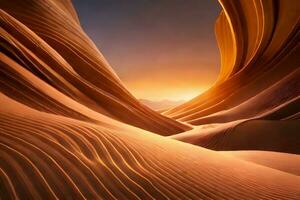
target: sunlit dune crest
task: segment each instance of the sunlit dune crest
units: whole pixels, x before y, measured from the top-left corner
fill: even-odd
[[[193,99],[160,114],[139,102],[126,88],[97,48],[83,31],[71,1],[49,0],[0,0],[0,82],[0,199],[7,199],[231,199],[271,199],[300,200],[300,182],[299,169],[300,137],[299,132],[300,64],[299,24],[300,2],[296,0],[235,1],[220,0],[223,9],[216,23],[216,34],[221,54],[221,68],[219,78],[213,86]],[[187,93],[189,98],[195,94]]]

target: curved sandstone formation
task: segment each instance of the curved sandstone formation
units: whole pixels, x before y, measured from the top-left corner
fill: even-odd
[[[299,145],[300,137],[299,131],[300,117],[300,29],[300,2],[296,0],[286,1],[261,0],[248,1],[244,0],[238,1],[220,0],[223,9],[215,25],[215,30],[221,54],[221,68],[219,77],[214,86],[196,98],[164,113],[166,115],[181,121],[196,125],[218,124],[219,128],[214,128],[208,131],[200,129],[172,136],[172,137],[217,150],[255,149],[260,150],[273,150],[287,152],[300,153]],[[256,129],[256,124],[251,122],[244,124],[248,120],[268,120],[259,124],[259,129]],[[289,147],[280,143],[284,140],[288,140]],[[268,139],[276,137],[276,141]],[[270,129],[269,135],[264,134]],[[274,129],[280,128],[280,133]],[[270,122],[275,125],[270,126]],[[242,121],[243,125],[239,125]]]
[[[48,97],[46,86],[40,87],[40,81],[45,85],[50,86],[81,104],[97,112],[126,123],[164,135],[178,133],[190,129],[189,127],[159,114],[142,105],[128,92],[99,51],[86,35],[81,28],[72,5],[69,1],[46,1],[16,0],[12,2],[8,1],[1,1],[0,5],[2,10],[0,11],[1,35],[2,62],[1,73],[1,85],[0,90],[7,95],[32,107],[39,110],[63,115],[73,117],[73,113],[79,115],[74,109],[66,108],[60,100],[53,97]],[[29,80],[33,77],[39,82]]]
[[[221,4],[224,9],[220,15],[216,23],[216,34],[221,54],[221,71],[218,79],[215,85],[203,94],[186,103],[164,113],[182,121],[186,121],[196,125],[202,124],[201,118],[205,117],[208,118],[211,114],[226,113],[231,116],[231,120],[250,118],[257,115],[265,113],[273,109],[294,98],[299,97],[300,91],[299,81],[297,78],[299,75],[299,51],[300,53],[299,34],[300,4],[297,0],[291,1],[271,1],[273,0],[262,1],[256,0],[251,2],[244,0],[236,2],[226,0],[222,0]],[[244,116],[239,116],[230,109],[246,104],[250,104],[255,111]],[[287,116],[298,115],[297,110],[292,112]],[[270,103],[263,105],[265,98],[269,98]],[[254,100],[256,105],[252,105]],[[227,120],[225,117],[223,121]]]
[[[231,199],[300,199],[300,179],[298,167],[300,155],[258,151],[218,152],[175,140],[173,138],[219,150],[266,150],[299,153],[299,97],[299,1],[247,1],[221,1],[223,9],[216,24],[216,32],[221,52],[222,66],[219,78],[215,85],[204,94],[189,102],[165,113],[173,118],[166,117],[142,105],[130,94],[93,43],[83,31],[72,4],[69,0],[0,0],[0,190],[0,199]],[[191,130],[192,125],[201,125]],[[155,133],[170,137],[159,136]]]

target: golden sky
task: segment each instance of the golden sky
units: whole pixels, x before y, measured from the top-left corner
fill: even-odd
[[[139,75],[137,76],[135,72],[130,76],[124,77],[123,81],[126,86],[137,98],[153,100],[157,100],[157,101],[166,99],[171,100],[188,100],[198,95],[207,89],[213,84],[215,80],[215,76],[214,72],[210,72],[209,70],[205,71],[196,68],[196,69],[187,67],[185,70],[177,69],[179,70],[172,70],[172,67],[162,67],[162,70],[154,70],[146,71],[144,75]],[[206,73],[200,80],[199,73]]]

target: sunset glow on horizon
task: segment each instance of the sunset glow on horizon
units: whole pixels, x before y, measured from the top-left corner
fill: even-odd
[[[179,89],[175,87],[157,88],[159,91],[155,90],[156,88],[148,88],[147,91],[143,90],[142,88],[136,87],[133,86],[133,89],[129,88],[131,87],[126,87],[131,91],[134,96],[140,99],[146,99],[154,101],[168,100],[177,101],[187,101],[195,97],[204,92],[207,88],[200,90],[199,89],[199,88],[186,88]]]
[[[141,80],[131,80],[123,81],[127,84],[125,86],[137,99],[146,99],[154,101],[168,100],[177,101],[187,101],[199,95],[212,85],[205,85],[201,84],[202,81],[194,82],[190,81],[186,81],[183,79],[171,79],[173,78],[163,80],[156,77],[150,78],[144,78]]]

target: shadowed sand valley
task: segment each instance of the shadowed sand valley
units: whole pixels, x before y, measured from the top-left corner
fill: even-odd
[[[221,67],[218,79],[210,89],[193,99],[175,107],[157,112],[144,105],[128,91],[99,50],[84,32],[71,1],[67,0],[0,0],[0,199],[7,199],[273,199],[300,200],[300,44],[300,0],[265,0],[241,1],[220,0],[222,10],[215,24],[215,32],[221,55]]]

